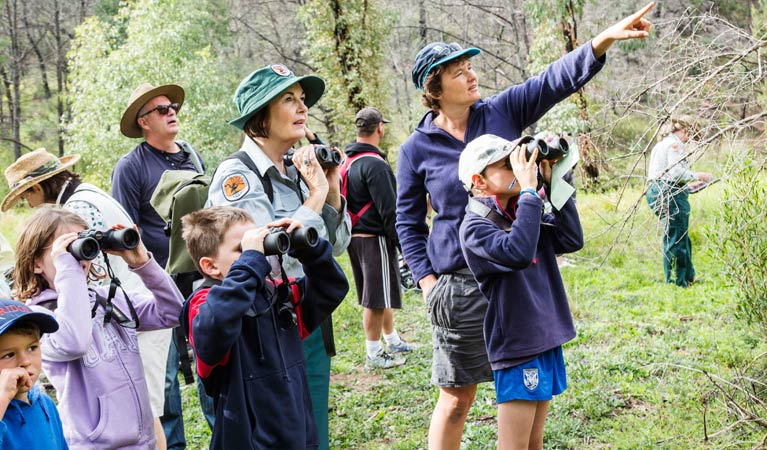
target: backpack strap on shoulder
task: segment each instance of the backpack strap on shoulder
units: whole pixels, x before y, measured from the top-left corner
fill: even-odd
[[[502,229],[507,232],[511,230],[512,223],[508,218],[473,198],[474,197],[470,197],[467,206],[466,210],[485,218],[486,218]]]

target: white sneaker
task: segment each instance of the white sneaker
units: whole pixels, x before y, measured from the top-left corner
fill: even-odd
[[[377,355],[372,358],[366,355],[366,361],[365,366],[367,370],[380,368],[382,369],[386,369],[403,365],[406,361],[406,358],[399,356],[394,356],[382,350],[377,353]]]

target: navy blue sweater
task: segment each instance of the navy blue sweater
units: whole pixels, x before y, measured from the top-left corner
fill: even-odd
[[[575,337],[575,331],[563,283],[557,266],[556,255],[576,251],[583,247],[583,234],[574,200],[570,198],[559,212],[542,215],[542,200],[531,195],[522,195],[516,205],[516,217],[507,233],[490,220],[468,210],[460,229],[461,246],[467,263],[489,304],[484,323],[484,335],[490,363],[494,370],[506,368],[525,357],[533,356],[561,345]],[[512,213],[503,210],[497,203],[495,197],[481,197],[474,199],[510,218]]]
[[[402,145],[399,152],[397,174],[398,191],[396,225],[403,255],[417,281],[430,274],[441,274],[465,268],[466,264],[460,249],[458,234],[460,224],[463,219],[467,198],[466,192],[459,180],[457,167],[460,155],[468,142],[481,135],[489,133],[511,140],[518,138],[524,129],[539,119],[553,106],[586,84],[602,68],[604,59],[596,60],[590,41],[553,63],[542,73],[489,98],[478,100],[471,108],[463,143],[432,123],[435,115],[431,112],[426,113],[415,131]],[[427,193],[436,213],[430,235],[425,219]]]
[[[165,170],[197,170],[187,151],[195,151],[187,144],[180,141],[176,145],[187,150],[171,154],[156,149],[144,141],[119,160],[112,173],[112,195],[126,210],[134,223],[138,225],[142,241],[161,267],[166,267],[169,251],[169,238],[164,231],[166,223],[155,210],[150,201],[160,179]]]
[[[319,444],[312,409],[302,345],[297,327],[282,329],[267,297],[265,276],[271,271],[267,259],[259,252],[248,250],[235,262],[221,285],[211,287],[207,294],[203,291],[192,297],[188,310],[192,326],[190,338],[198,361],[198,374],[202,374],[206,392],[214,398],[215,422],[210,445],[210,449],[316,449]],[[323,238],[316,248],[290,252],[302,263],[305,276],[296,281],[305,299],[301,306],[301,320],[310,334],[342,301],[348,291],[346,276],[332,257],[330,244]]]

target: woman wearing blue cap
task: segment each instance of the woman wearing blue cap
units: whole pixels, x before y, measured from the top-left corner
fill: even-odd
[[[282,64],[274,64],[254,71],[242,80],[234,95],[234,101],[240,116],[228,123],[243,131],[244,139],[239,154],[242,158],[228,158],[219,165],[211,182],[206,206],[228,205],[246,209],[259,228],[277,219],[289,217],[298,220],[306,227],[311,226],[333,245],[333,254],[338,256],[346,249],[351,238],[351,221],[346,210],[346,202],[340,193],[340,178],[337,167],[323,169],[315,154],[314,145],[309,145],[296,149],[293,157],[286,162],[286,155],[300,139],[307,135],[308,108],[317,102],[324,92],[325,84],[321,78],[311,75],[299,77]],[[310,390],[320,449],[328,449],[328,404],[330,369],[330,358],[334,353],[332,326],[329,320],[303,341]],[[298,260],[286,256],[283,265],[288,276],[297,278],[303,275],[302,266]]]
[[[429,449],[456,449],[460,447],[463,427],[479,383],[493,380],[493,376],[486,353],[483,336],[483,324],[487,303],[468,269],[460,248],[459,231],[467,202],[466,193],[458,179],[458,159],[466,143],[483,134],[493,134],[512,141],[556,104],[584,86],[603,66],[606,52],[615,41],[648,37],[651,24],[642,17],[655,5],[651,3],[607,29],[591,41],[554,62],[542,73],[487,99],[480,98],[478,78],[469,59],[480,53],[480,49],[439,42],[427,45],[417,54],[412,73],[413,84],[423,92],[423,103],[429,109],[414,132],[400,148],[398,163],[397,229],[403,254],[422,290],[431,315],[433,348],[432,383],[440,387],[440,394],[431,421],[429,432]],[[426,219],[428,194],[436,214],[430,234]]]

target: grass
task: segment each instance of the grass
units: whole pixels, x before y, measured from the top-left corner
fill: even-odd
[[[691,197],[692,210],[691,227],[694,258],[700,281],[685,290],[663,283],[659,226],[636,189],[629,190],[616,208],[617,194],[578,194],[578,204],[586,237],[586,248],[568,258],[575,265],[562,270],[579,336],[564,347],[569,381],[567,391],[553,400],[545,432],[546,449],[750,449],[760,442],[765,431],[743,428],[705,440],[704,419],[709,437],[734,421],[704,372],[728,379],[736,377],[760,354],[767,350],[762,334],[735,318],[735,294],[719,275],[712,244],[704,238],[704,228],[720,208],[721,183]],[[333,359],[330,401],[331,449],[425,449],[430,416],[437,397],[437,389],[430,385],[430,326],[420,294],[407,293],[404,306],[394,317],[399,331],[408,340],[420,346],[401,368],[371,372],[365,371],[361,310],[352,291],[334,315],[338,355]],[[494,396],[491,382],[480,386],[464,432],[462,449],[494,449],[496,432]],[[185,421],[189,449],[207,448],[209,432],[199,411],[194,386],[183,387]],[[5,215],[0,229],[14,242],[21,221],[7,223]],[[636,200],[640,200],[626,227],[619,228]],[[345,256],[340,260],[351,277]]]

